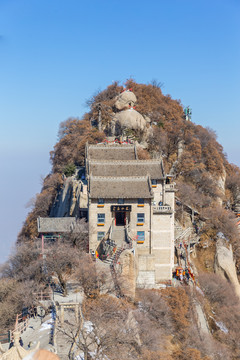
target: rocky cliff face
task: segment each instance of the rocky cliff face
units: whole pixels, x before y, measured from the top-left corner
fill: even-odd
[[[219,193],[217,200],[221,206],[223,203],[223,199],[225,195],[225,190],[226,176],[226,172],[224,168],[223,170],[223,174],[217,178],[215,179],[216,185],[218,189]]]
[[[63,186],[61,190],[58,194],[54,202],[50,213],[50,217],[60,217],[73,216],[80,217],[80,209],[86,209],[88,201],[87,194],[87,185],[85,181],[79,180],[76,179],[76,176],[65,178]]]
[[[234,263],[233,257],[233,253],[231,245],[228,247],[226,244],[224,239],[220,238],[217,241],[216,245],[215,266],[215,272],[230,281],[234,288],[236,293],[240,300],[240,286],[236,272],[235,261]]]

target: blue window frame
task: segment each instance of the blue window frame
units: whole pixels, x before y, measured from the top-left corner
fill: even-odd
[[[143,213],[137,213],[137,223],[144,223],[145,221],[145,214]]]
[[[101,241],[104,236],[105,236],[105,232],[98,232],[97,235],[97,240],[100,241]]]
[[[98,204],[99,204],[103,205],[105,202],[103,198],[98,198]]]
[[[119,198],[118,200],[118,204],[124,204],[124,199],[123,198]]]
[[[97,223],[100,224],[104,224],[105,222],[105,213],[98,213],[97,216]]]
[[[157,186],[157,180],[155,179],[151,179],[151,184],[155,186],[156,184]]]
[[[145,240],[145,232],[143,231],[137,231],[137,242],[144,242]]]
[[[144,205],[144,199],[142,198],[138,198],[138,204],[140,205]]]

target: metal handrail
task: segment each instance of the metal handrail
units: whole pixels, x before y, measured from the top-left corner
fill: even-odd
[[[113,223],[113,219],[112,222],[108,230],[105,235],[101,240],[98,246],[98,247],[108,240],[110,238],[111,238]]]
[[[126,224],[125,227],[125,231],[127,243],[129,244],[129,248],[132,248],[133,244],[133,241],[129,234],[129,224]]]

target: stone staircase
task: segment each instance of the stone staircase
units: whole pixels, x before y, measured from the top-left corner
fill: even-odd
[[[111,242],[116,245],[114,246],[112,254],[108,258],[104,260],[105,263],[109,265],[114,283],[116,293],[118,297],[122,297],[123,296],[120,285],[118,279],[117,271],[116,270],[116,266],[120,257],[121,254],[127,246],[126,237],[126,231],[124,226],[115,226],[112,228],[111,237]]]
[[[111,244],[111,249],[112,254],[106,259],[105,258],[104,262],[109,264],[110,265],[112,264],[118,252],[119,251],[125,247],[126,234],[124,226],[117,226],[119,227],[114,226],[111,232],[111,237],[109,240],[109,241]]]
[[[125,247],[126,241],[126,234],[124,226],[117,226],[119,227],[114,226],[112,231],[111,234],[111,241],[114,245],[114,249],[112,255],[103,261],[111,266],[116,260],[116,258],[118,258]]]
[[[117,257],[118,259],[122,251],[122,248],[116,248],[116,249],[111,256],[104,260],[103,262],[109,264],[111,266],[116,260]]]
[[[118,297],[122,297],[123,296],[120,285],[118,279],[117,271],[116,270],[116,266],[118,262],[120,256],[124,249],[123,247],[116,247],[115,250],[110,257],[104,260],[103,262],[109,265],[112,277],[114,284],[115,290]]]
[[[111,236],[111,240],[115,242],[116,243],[118,247],[124,245],[126,238],[125,227],[123,226],[114,226],[112,232]]]
[[[193,283],[195,283],[195,269],[191,260],[190,259],[190,255],[191,253],[194,258],[195,256],[195,245],[199,242],[200,238],[199,234],[195,233],[194,229],[192,226],[185,229],[182,228],[182,227],[175,224],[175,253],[177,257],[177,261],[178,265],[182,267],[183,269],[187,269]]]

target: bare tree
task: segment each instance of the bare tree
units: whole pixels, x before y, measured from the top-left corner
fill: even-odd
[[[65,233],[62,238],[63,242],[78,248],[80,250],[84,252],[87,252],[88,243],[89,239],[88,228],[88,224],[84,218],[82,219],[77,219],[76,224],[76,225],[72,231],[68,233]]]
[[[70,352],[76,355],[83,352],[85,360],[94,359],[99,360],[108,358],[112,360],[118,360],[121,353],[121,359],[138,359],[138,349],[139,345],[135,337],[130,324],[128,320],[130,307],[126,302],[111,296],[104,295],[95,299],[89,299],[84,302],[82,312],[80,312],[80,319],[79,326],[73,331],[73,323],[65,326],[64,333],[73,343]]]
[[[65,243],[60,241],[55,244],[46,250],[46,254],[45,263],[44,265],[46,269],[48,276],[55,275],[57,276],[60,285],[64,296],[67,295],[67,281],[68,279],[80,264],[79,260],[81,255],[81,253],[77,248],[70,245],[71,244]]]
[[[79,261],[79,265],[75,272],[75,277],[78,282],[83,290],[86,297],[89,298],[95,298],[100,295],[101,290],[102,291],[106,292],[107,288],[107,282],[110,271],[105,269],[97,268],[96,263],[90,254],[82,254]]]

